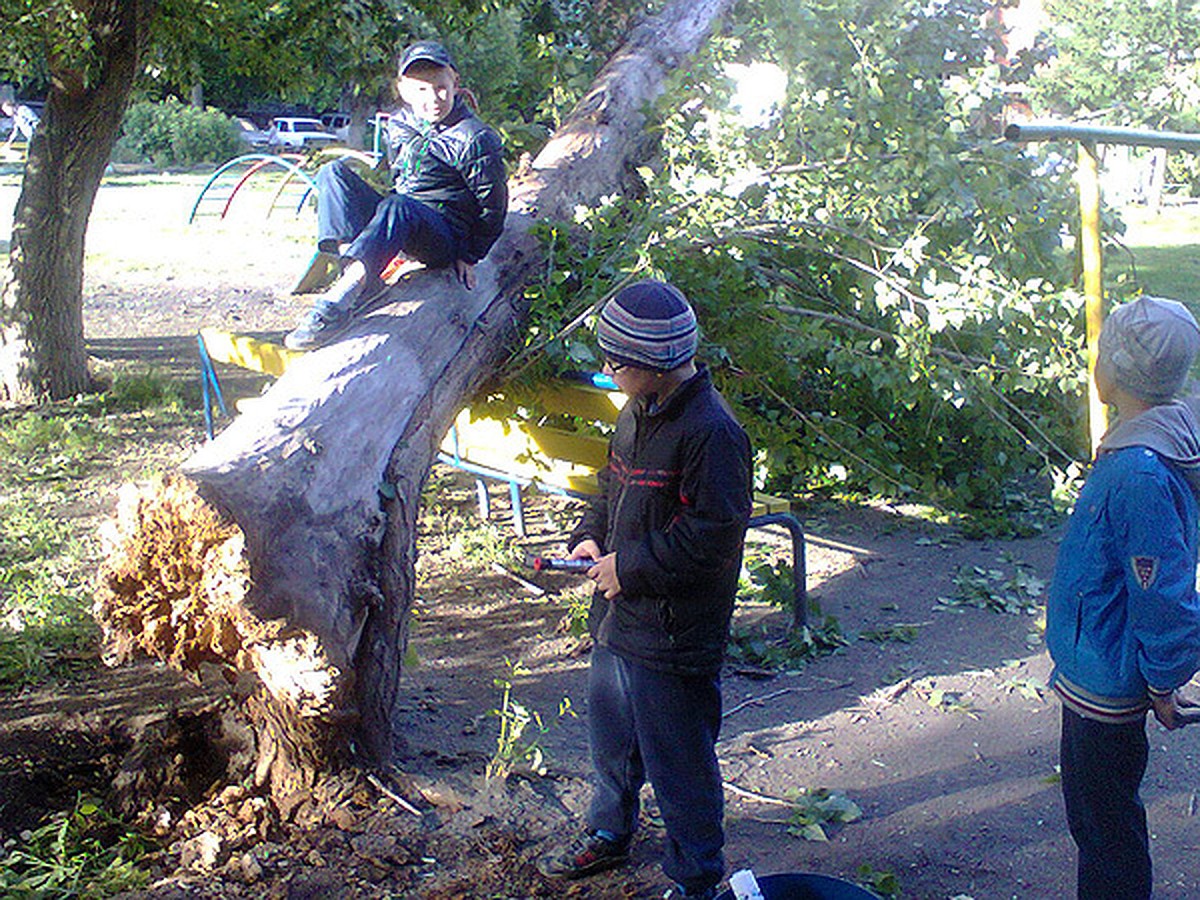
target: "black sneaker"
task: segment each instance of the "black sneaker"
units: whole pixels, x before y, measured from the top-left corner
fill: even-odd
[[[539,868],[544,875],[572,880],[589,876],[625,864],[629,859],[629,839],[610,841],[589,829],[579,836],[565,849],[540,861]]]
[[[330,342],[350,324],[351,318],[350,314],[335,307],[313,307],[305,316],[297,327],[284,337],[285,348],[296,351],[303,351],[315,349],[324,346]]]

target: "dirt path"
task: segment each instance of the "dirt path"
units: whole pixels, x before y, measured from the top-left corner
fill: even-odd
[[[824,614],[836,617],[849,643],[839,653],[760,681],[729,666],[724,678],[726,721],[719,750],[727,783],[728,864],[761,872],[818,871],[855,880],[863,867],[896,875],[906,898],[1060,898],[1074,895],[1074,851],[1066,830],[1056,775],[1059,706],[1043,689],[1049,667],[1034,617],[938,603],[955,595],[954,574],[981,569],[1049,578],[1055,549],[1052,539],[964,542],[948,529],[884,508],[830,508],[806,514],[811,588]],[[463,779],[461,791],[489,754],[493,730],[479,726],[498,696],[484,686],[498,673],[498,657],[518,655],[532,671],[514,689],[531,706],[549,715],[564,694],[582,715],[586,660],[571,655],[571,640],[550,636],[562,604],[524,599],[501,579],[483,580],[473,597],[436,595],[418,615],[415,644],[426,663],[411,674],[418,702],[411,712],[412,753],[405,767],[435,779]],[[1157,898],[1200,897],[1200,867],[1195,858],[1195,786],[1200,775],[1200,731],[1169,734],[1152,724],[1152,758],[1144,790],[1154,841]],[[559,827],[556,805],[580,813],[586,801],[586,740],[582,719],[559,722],[545,740],[556,778],[536,789],[550,799],[525,825],[549,838]],[[860,806],[864,817],[835,831],[827,843],[803,840],[787,831],[788,809],[770,800],[817,788],[842,791]],[[634,882],[660,895],[666,884],[656,869],[658,831],[649,827],[650,838],[636,847]],[[784,630],[784,615],[752,604],[739,609],[734,629],[764,626],[776,637]],[[620,897],[629,873],[601,877],[587,896]],[[863,637],[897,625],[913,625],[912,643]],[[453,752],[446,751],[446,734],[456,734]]]
[[[727,782],[728,865],[769,872],[814,870],[855,880],[861,867],[896,875],[905,898],[1060,898],[1073,895],[1073,857],[1055,777],[1058,706],[1041,688],[1049,669],[1033,615],[942,604],[956,595],[955,574],[994,571],[1049,579],[1055,548],[1053,539],[965,542],[952,530],[887,507],[821,507],[801,511],[808,534],[809,585],[824,614],[835,618],[848,643],[836,654],[767,678],[731,663],[724,677],[726,720],[719,750]],[[168,852],[148,897],[661,897],[668,884],[655,865],[661,833],[650,816],[634,851],[634,866],[563,890],[536,876],[532,860],[569,829],[586,802],[585,657],[576,640],[555,630],[579,584],[570,575],[537,575],[545,595],[531,597],[512,579],[478,562],[433,521],[421,560],[422,585],[412,642],[422,663],[407,672],[412,697],[404,713],[409,746],[394,785],[424,810],[418,818],[368,790],[321,828],[225,842],[213,872]],[[187,372],[194,364],[194,331],[204,323],[270,334],[287,328],[304,306],[285,289],[307,258],[311,218],[253,213],[187,226],[185,220],[201,179],[182,182],[127,179],[101,189],[89,237],[85,316],[89,344],[98,356],[150,358]],[[0,802],[65,778],[68,769],[110,772],[120,725],[188,693],[160,668],[140,667],[0,698]],[[1157,898],[1200,897],[1195,785],[1200,784],[1200,729],[1170,735],[1151,725],[1152,753],[1145,789],[1156,863]],[[528,673],[513,678],[515,698],[553,722],[544,738],[548,774],[485,786],[481,773],[495,751],[497,686],[506,659],[521,661]],[[816,843],[788,833],[788,808],[774,801],[817,787],[843,792],[862,808],[863,816]],[[785,617],[772,608],[750,603],[739,609],[736,626],[782,638]],[[570,512],[545,501],[531,517],[536,547],[552,546]],[[446,478],[435,495],[442,517],[453,502],[463,507],[456,527],[473,531],[469,488]],[[6,243],[15,185],[0,178],[0,245]],[[566,696],[579,716],[555,721],[555,711]],[[42,772],[43,781],[20,781],[13,773]]]

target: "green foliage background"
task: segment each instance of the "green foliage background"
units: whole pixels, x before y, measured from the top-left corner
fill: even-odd
[[[1065,176],[1033,175],[1039,162],[981,130],[999,109],[1001,78],[988,53],[992,36],[980,28],[986,2],[938,5],[888,0],[867,5],[839,0],[761,1],[740,4],[733,28],[677,77],[659,108],[659,160],[642,171],[644,196],[578,212],[577,222],[545,228],[551,261],[543,281],[530,295],[534,324],[511,368],[524,376],[596,362],[587,328],[562,330],[630,278],[667,277],[694,299],[704,334],[703,352],[759,447],[760,484],[778,491],[828,486],[930,498],[962,507],[1003,507],[1049,489],[1085,451],[1082,303],[1068,283],[1059,237],[1073,214],[1073,189]],[[787,73],[787,92],[772,115],[749,126],[739,117],[728,64],[770,61]]]
[[[1051,23],[1042,43],[1052,53],[1042,53],[1046,63],[1033,79],[1031,94],[1041,107],[1057,115],[1099,116],[1109,124],[1142,126],[1190,131],[1200,124],[1200,93],[1198,89],[1200,34],[1200,4],[1192,0],[1046,0],[1045,7]]]
[[[160,103],[143,101],[132,104],[124,116],[121,135],[113,151],[113,162],[152,162],[160,166],[189,166],[200,163],[220,163],[245,151],[245,146],[238,136],[238,126],[232,119],[216,109],[201,110],[181,103],[172,97]]]

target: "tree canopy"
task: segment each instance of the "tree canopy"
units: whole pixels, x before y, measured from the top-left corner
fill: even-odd
[[[982,21],[988,3],[929,4],[896,0],[865,5],[844,0],[759,1],[740,4],[734,26],[679,78],[661,107],[660,163],[642,170],[645,196],[579,212],[577,224],[550,230],[555,266],[532,304],[537,321],[512,367],[536,373],[543,351],[552,365],[575,367],[592,353],[586,334],[563,330],[622,279],[656,271],[678,283],[697,303],[706,340],[704,353],[755,435],[762,480],[777,487],[854,486],[893,495],[921,496],[977,507],[1002,508],[1038,479],[1061,481],[1084,446],[1080,399],[1085,377],[1080,300],[1069,284],[1057,240],[1074,202],[1066,178],[1033,174],[1037,161],[985,134],[983,126],[1001,108],[1001,80]],[[787,84],[767,116],[748,122],[738,104],[737,63],[774,65]]]
[[[1098,114],[1112,124],[1186,130],[1196,127],[1200,109],[1200,4],[1191,0],[1046,0],[1045,10],[1050,22],[1045,38],[1048,61],[1034,79],[1034,97],[1042,107],[1063,115]]]

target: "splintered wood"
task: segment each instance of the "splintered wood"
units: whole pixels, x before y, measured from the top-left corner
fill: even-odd
[[[232,673],[254,671],[275,699],[287,702],[298,713],[322,711],[330,700],[337,676],[313,636],[280,620],[262,621],[244,604],[251,586],[250,567],[245,555],[243,532],[202,498],[191,479],[172,477],[146,486],[126,485],[121,491],[116,515],[102,532],[105,553],[93,613],[103,629],[106,663],[126,661],[137,649],[184,671],[196,672],[206,662]]]
[[[247,642],[265,636],[261,626],[239,607],[249,588],[249,568],[243,554],[244,538],[240,529],[220,516],[196,491],[195,485],[185,478],[171,478],[148,486],[126,485],[121,489],[116,514],[100,533],[105,552],[93,612],[103,631],[106,663],[127,661],[137,648],[182,670],[197,671],[204,661],[245,670]]]

